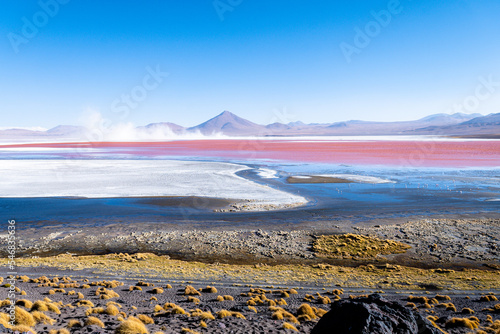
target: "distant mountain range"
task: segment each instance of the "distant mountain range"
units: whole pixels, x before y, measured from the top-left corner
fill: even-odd
[[[199,125],[187,128],[176,124],[167,122],[155,123],[135,128],[136,139],[162,139],[182,135],[202,134],[207,136],[220,134],[228,136],[315,136],[356,135],[432,135],[455,136],[500,136],[500,113],[487,115],[458,113],[452,114],[434,114],[415,121],[385,122],[375,122],[355,120],[322,124],[316,123],[306,124],[300,121],[287,123],[274,123],[267,125],[261,125],[242,118],[228,111],[225,111],[215,117]],[[61,125],[46,131],[38,131],[18,129],[0,130],[0,139],[4,140],[77,140],[89,138],[89,130],[80,126]]]

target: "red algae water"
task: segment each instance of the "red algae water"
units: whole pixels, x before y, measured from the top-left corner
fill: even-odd
[[[225,139],[224,139],[219,140],[191,140],[156,142],[94,142],[19,144],[15,145],[0,145],[0,148],[18,149],[41,148],[65,149],[63,155],[70,157],[84,157],[88,154],[109,156],[115,153],[136,156],[156,157],[163,156],[191,156],[213,158],[223,158],[243,160],[270,160],[318,163],[376,165],[424,167],[500,167],[500,140],[428,141],[407,140],[403,141],[376,140],[360,141],[321,141],[294,139],[290,140]]]

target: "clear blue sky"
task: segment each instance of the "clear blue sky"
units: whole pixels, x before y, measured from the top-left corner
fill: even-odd
[[[500,2],[496,0],[417,1],[401,0],[397,13],[392,13],[388,24],[376,26],[372,13],[389,9],[391,1],[375,1],[220,0],[216,9],[213,1],[125,1],[67,0],[56,9],[49,5],[52,16],[43,13],[40,1],[3,1],[0,13],[0,126],[42,126],[47,128],[60,124],[77,124],[86,110],[93,110],[114,121],[132,122],[137,125],[168,120],[186,126],[195,125],[227,109],[258,124],[276,121],[330,122],[353,119],[376,120],[407,120],[447,111],[474,94],[480,78],[491,76],[500,82],[500,19]],[[341,42],[354,46],[357,29],[374,28],[368,45],[358,44],[357,53],[351,54],[350,63],[341,49]],[[500,111],[500,86],[492,95],[468,110],[485,114]],[[158,85],[148,77],[148,67],[170,73]],[[138,98],[127,105],[120,99],[133,91]],[[37,32],[29,31],[26,23],[39,25]],[[42,0],[41,3],[51,3],[56,0]],[[149,90],[144,89],[144,79]]]

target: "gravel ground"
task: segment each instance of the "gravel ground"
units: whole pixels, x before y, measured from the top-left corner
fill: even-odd
[[[385,239],[397,240],[411,245],[412,249],[406,256],[419,261],[424,261],[428,263],[465,263],[486,264],[499,269],[500,257],[500,220],[490,219],[465,219],[447,220],[428,219],[401,224],[357,229],[363,234],[376,235]]]
[[[18,231],[18,256],[40,256],[61,254],[66,252],[78,254],[103,254],[117,252],[166,254],[176,259],[231,263],[299,263],[326,262],[351,265],[350,259],[330,260],[316,257],[311,248],[315,235],[345,233],[354,233],[400,241],[408,244],[413,247],[405,254],[375,258],[374,261],[387,261],[398,264],[427,267],[446,267],[461,266],[481,268],[485,265],[496,267],[500,261],[500,219],[429,219],[403,223],[371,226],[341,225],[317,226],[307,230],[274,230],[270,226],[260,229],[243,229],[225,230],[218,228],[208,229],[180,229],[176,227],[167,227],[163,224],[112,224],[98,227],[68,226],[39,227]],[[0,256],[6,256],[6,242],[0,245]]]
[[[163,281],[146,281],[154,286],[141,286],[142,290],[130,290],[130,286],[142,285],[138,281],[120,280],[123,285],[106,287],[120,295],[107,299],[100,299],[96,292],[102,288],[103,278],[88,277],[88,283],[81,277],[69,277],[70,272],[33,268],[38,272],[30,277],[35,278],[44,275],[48,277],[54,282],[53,277],[58,277],[57,285],[63,283],[63,277],[68,277],[69,284],[76,282],[77,286],[69,287],[61,286],[64,291],[51,294],[49,290],[56,290],[57,286],[39,287],[37,283],[16,281],[16,286],[27,294],[17,296],[17,300],[26,299],[32,302],[49,298],[55,302],[61,302],[59,306],[61,313],[43,312],[55,320],[53,324],[38,323],[35,328],[38,334],[47,333],[52,329],[59,329],[67,326],[71,319],[77,320],[81,326],[72,328],[70,333],[113,333],[122,322],[117,318],[125,315],[91,314],[103,321],[104,327],[84,325],[89,316],[85,314],[89,307],[77,306],[80,299],[76,293],[83,293],[85,300],[91,301],[95,308],[100,307],[105,309],[110,301],[120,304],[119,311],[124,312],[127,317],[143,314],[152,318],[155,323],[146,325],[150,333],[158,331],[165,333],[181,333],[183,328],[188,328],[201,333],[297,333],[292,330],[283,328],[284,320],[273,319],[273,312],[269,310],[269,301],[255,306],[257,313],[249,309],[247,303],[252,297],[244,294],[253,293],[253,296],[265,294],[268,300],[279,301],[282,297],[287,304],[280,306],[298,318],[298,307],[304,303],[323,310],[329,310],[329,303],[321,303],[318,294],[334,301],[336,294],[331,290],[295,288],[298,293],[293,295],[290,289],[295,287],[274,287],[236,286],[217,284],[212,285],[217,289],[217,293],[201,292],[193,297],[200,299],[198,304],[188,300],[185,291],[188,282],[181,284],[171,282],[171,288]],[[446,322],[453,317],[461,318],[474,316],[478,318],[480,326],[484,329],[491,325],[487,318],[491,316],[492,321],[499,319],[499,312],[487,311],[499,301],[481,301],[481,293],[470,291],[468,296],[456,292],[447,298],[437,296],[439,304],[433,304],[430,300],[430,308],[426,308],[424,303],[413,300],[415,307],[407,305],[425,316],[433,315],[438,317],[437,324],[444,328]],[[158,312],[153,311],[156,305],[162,306],[166,303],[174,303],[191,313],[196,309],[211,313],[216,319],[206,321],[206,328],[200,326],[201,317],[194,315],[171,314],[160,316],[155,316]],[[387,292],[383,294],[384,298],[400,302],[404,305],[408,303],[408,293]],[[318,321],[302,321],[295,325],[300,333],[309,333]],[[220,319],[216,314],[222,310],[241,313],[245,319],[230,316]],[[344,291],[339,298],[348,299],[367,293],[359,291],[355,292]],[[447,333],[469,333],[469,329],[463,327],[446,328]],[[0,299],[6,299],[8,288],[3,287],[0,291]],[[232,296],[234,300],[217,301],[217,296]],[[435,293],[424,293],[420,292],[420,296],[431,298],[436,297]],[[190,284],[197,290],[206,288],[205,284]],[[162,287],[164,292],[159,294],[150,293],[157,287]],[[455,310],[451,308],[441,307],[445,303],[453,303]],[[463,308],[470,308],[475,314],[462,313]],[[0,312],[7,312],[8,306],[2,306]],[[306,295],[315,296],[309,301],[305,301]],[[74,290],[76,294],[68,294]],[[84,284],[90,284],[87,289]],[[288,291],[288,295],[282,291]]]

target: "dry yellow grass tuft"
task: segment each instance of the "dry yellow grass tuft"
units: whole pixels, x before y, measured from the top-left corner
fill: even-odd
[[[160,294],[164,293],[164,289],[163,289],[159,287],[155,288],[154,288],[150,291],[149,292],[153,294]]]
[[[32,314],[31,314],[25,310],[17,306],[16,306],[14,310],[15,314],[15,318],[14,323],[16,325],[22,325],[30,327],[32,327],[36,325],[36,323],[35,319]]]
[[[282,298],[274,301],[278,304],[276,305],[279,305],[283,306],[287,305],[287,301],[286,303],[285,299]]]
[[[498,298],[496,296],[489,294],[491,295],[484,295],[480,297],[479,301],[484,302],[498,301]]]
[[[496,334],[500,332],[500,320],[498,319],[493,322],[491,322],[490,325],[486,329],[490,331],[491,334],[491,332]]]
[[[188,296],[189,295],[197,295],[197,296],[201,295],[201,293],[193,287],[189,285],[185,286],[184,295]]]
[[[298,320],[294,315],[280,307],[271,306],[269,309],[272,313],[272,319],[279,320],[283,320],[285,319],[295,324],[301,324]]]
[[[120,297],[118,293],[117,294],[114,290],[108,289],[107,289],[104,287],[99,287],[96,291],[95,295],[100,297],[100,299],[107,299],[116,298]]]
[[[217,313],[217,317],[220,319],[227,317],[236,317],[242,319],[246,319],[242,314],[238,312],[234,312],[226,310],[223,309],[218,312]]]
[[[188,296],[187,299],[188,302],[192,302],[197,305],[198,304],[200,303],[200,299],[197,298],[192,296]]]
[[[165,305],[164,303],[163,310],[166,312],[161,311],[154,315],[156,316],[160,316],[172,314],[188,314],[183,308],[173,303],[166,303]],[[156,306],[155,309],[156,311]]]
[[[10,317],[9,314],[1,312],[0,313],[0,323],[8,323],[10,321]]]
[[[309,304],[303,304],[298,308],[297,313],[297,314],[300,318],[300,316],[306,316],[310,318],[311,320],[317,318],[316,314],[313,309]]]
[[[485,311],[495,313],[500,313],[500,304],[497,304],[490,308],[486,308],[482,310]]]
[[[81,300],[77,302],[77,307],[94,307],[93,301],[92,303],[90,300]]]
[[[73,328],[73,327],[77,328],[82,327],[82,325],[80,321],[76,319],[70,319],[67,324],[66,327],[69,328]]]
[[[181,333],[196,334],[200,334],[200,333],[194,330],[187,328],[182,328],[181,331]]]
[[[218,292],[216,288],[212,286],[208,286],[202,290],[202,292],[209,293],[216,293]]]
[[[27,276],[17,276],[16,278],[25,283],[29,281],[30,281],[29,277]]]
[[[19,299],[21,300],[17,300],[15,304],[16,305],[24,307],[28,309],[31,309],[33,305],[34,304],[30,301],[25,299]]]
[[[283,320],[284,318],[283,314],[281,312],[277,311],[273,313],[272,312],[271,318],[275,320]]]
[[[452,303],[442,303],[437,305],[436,306],[436,307],[443,308],[444,308],[448,311],[452,311],[455,312],[457,311],[455,305]]]
[[[439,301],[442,300],[440,301],[445,300],[451,300],[451,297],[446,295],[439,295],[439,294],[434,297],[434,298]]]
[[[91,286],[101,286],[112,289],[120,286],[123,286],[124,284],[125,283],[114,280],[110,281],[102,280],[104,281],[92,282],[88,284]]]
[[[39,311],[33,311],[31,313],[36,322],[37,323],[41,323],[45,324],[54,325],[56,322],[56,320]]]
[[[409,295],[411,296],[408,296],[407,300],[414,303],[420,303],[422,304],[429,303],[429,298],[424,296],[415,296]]]
[[[195,309],[195,310],[191,312],[191,316],[194,317],[199,317],[203,320],[215,320],[215,318],[211,312],[205,312],[199,309]]]
[[[285,329],[289,329],[295,331],[299,332],[298,331],[298,329],[296,327],[289,323],[285,322],[284,322],[282,326]]]
[[[436,269],[432,269],[431,272],[443,274],[448,274],[455,273],[455,271],[451,269],[438,268]]]
[[[138,314],[140,315],[137,315],[137,317],[142,323],[147,324],[154,324],[154,320],[150,317],[146,315],[142,314]]]
[[[93,316],[89,316],[86,320],[84,324],[84,326],[89,326],[94,325],[103,328],[105,328],[105,326],[103,322],[98,318]]]
[[[6,306],[10,306],[11,305],[11,301],[7,299],[5,300],[0,301],[0,307]]]
[[[154,284],[152,283],[148,283],[143,281],[139,281],[136,285],[139,286],[143,286],[147,287],[154,286]]]
[[[318,296],[318,299],[317,300],[318,304],[330,304],[331,302],[330,298],[326,296]]]
[[[207,286],[206,288],[202,290],[203,292],[210,293],[217,293],[217,289],[215,287],[211,286]]]
[[[101,314],[105,313],[105,311],[103,307],[97,307],[93,308],[89,308],[85,311],[85,315],[88,316],[92,314]]]
[[[322,316],[328,312],[329,311],[319,308],[317,308],[313,307],[313,309],[317,317],[321,318]]]
[[[335,289],[330,292],[326,294],[328,294],[336,296],[339,296],[343,294],[344,292],[344,290],[342,289]]]
[[[119,314],[120,311],[119,311],[118,307],[113,304],[108,304],[110,305],[107,305],[105,313],[109,315],[115,316]]]
[[[277,303],[273,300],[267,299],[266,302],[268,306],[277,306]]]
[[[67,329],[61,328],[63,329],[53,329],[49,331],[49,334],[70,334],[70,333]]]
[[[479,322],[477,321],[466,318],[454,318],[456,317],[449,319],[445,324],[446,329],[447,328],[451,328],[464,327],[470,329],[475,329],[479,327]]]
[[[403,243],[391,240],[383,240],[376,237],[371,237],[354,234],[348,233],[350,234],[332,235],[322,235],[317,237],[313,244],[313,249],[317,254],[333,258],[349,258],[353,257],[364,258],[372,258],[378,255],[383,255],[403,253],[411,247]]]
[[[139,319],[132,317],[130,317],[130,318],[124,321],[119,325],[115,331],[115,334],[148,334],[149,332],[144,324]]]

